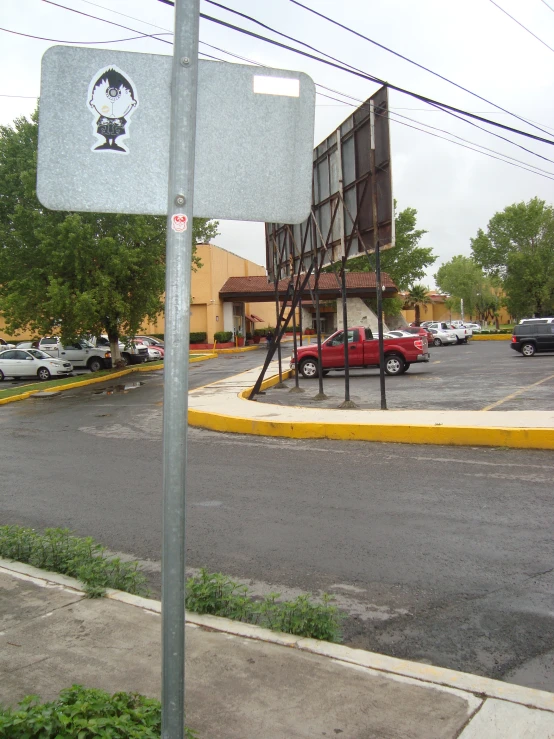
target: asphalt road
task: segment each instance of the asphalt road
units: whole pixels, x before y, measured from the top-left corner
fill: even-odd
[[[429,363],[413,363],[405,374],[397,377],[386,376],[387,405],[390,409],[485,410],[494,405],[494,410],[541,410],[554,408],[554,353],[543,353],[527,358],[511,349],[509,341],[471,341],[467,344],[430,348],[431,358]],[[269,389],[261,401],[286,405],[304,405],[312,407],[338,407],[344,400],[344,372],[332,372],[324,378],[324,391],[328,398],[324,401],[312,399],[318,392],[318,380],[299,378],[299,387],[305,391],[300,394],[291,394],[279,389]],[[353,369],[350,376],[350,396],[359,408],[380,408],[379,368]],[[288,362],[291,353],[289,348],[284,354]]]
[[[187,526],[187,565],[221,571],[248,582],[260,593],[276,590],[290,596],[300,591],[331,592],[348,615],[344,625],[346,644],[554,691],[554,569],[552,535],[552,486],[554,457],[551,452],[253,438],[190,430]],[[51,399],[29,400],[0,408],[0,523],[17,523],[36,527],[67,526],[80,535],[92,535],[111,549],[143,560],[156,595],[160,589],[162,376],[153,371],[119,389],[96,386],[68,392]],[[191,384],[197,386],[256,364],[263,354],[255,353],[191,365]]]

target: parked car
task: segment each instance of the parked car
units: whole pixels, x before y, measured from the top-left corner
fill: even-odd
[[[158,348],[164,348],[164,343],[162,340],[151,337],[140,335],[136,335],[135,339],[144,344],[157,347]]]
[[[385,372],[390,375],[397,375],[405,373],[412,363],[429,362],[430,357],[426,338],[409,334],[405,336],[388,338],[385,334]],[[369,328],[359,326],[348,329],[349,365],[352,368],[379,366],[379,342]],[[344,370],[344,330],[338,330],[322,343],[322,374],[326,374],[331,370]],[[290,362],[291,370],[297,366],[301,374],[307,379],[319,376],[320,371],[316,343],[297,348],[296,356],[292,356]]]
[[[15,348],[15,345],[7,342],[2,338],[0,338],[0,351],[6,350],[7,349],[11,349]]]
[[[422,326],[414,326],[410,325],[401,329],[411,334],[425,335],[430,346],[433,342],[433,336],[427,328]]]
[[[435,346],[458,344],[458,338],[456,334],[453,330],[447,330],[431,328],[429,330],[433,338],[431,343]]]
[[[18,349],[13,349],[0,352],[0,381],[3,381],[5,377],[30,377],[35,376],[42,380],[47,380],[54,376],[67,376],[72,372],[73,368],[70,362],[52,358],[49,354],[37,349],[31,349],[27,351]]]
[[[543,318],[534,318],[524,319],[520,320],[519,324],[526,324],[530,323],[535,324],[554,323],[554,318],[552,317],[545,317]]]
[[[453,331],[456,335],[458,343],[467,343],[469,338],[472,336],[472,330],[466,327],[455,327],[451,322],[426,322],[425,328],[446,331]]]
[[[14,348],[27,350],[31,348],[38,348],[39,346],[39,340],[35,340],[31,341],[27,340],[28,341],[19,342]]]
[[[480,333],[482,332],[482,328],[480,324],[476,323],[467,323],[466,322],[465,327],[472,329],[472,333]]]
[[[511,344],[511,348],[529,358],[538,352],[554,352],[554,322],[542,318],[542,323],[537,320],[518,325],[514,327]]]
[[[121,358],[126,365],[143,363],[148,361],[148,347],[143,344],[136,344],[131,340],[121,337],[119,341],[119,346]],[[91,343],[100,348],[110,348],[110,343],[107,335],[102,335],[98,337],[91,337]]]
[[[93,372],[105,369],[109,369],[112,365],[111,352],[104,347],[95,347],[84,339],[80,339],[71,343],[63,344],[59,336],[42,338],[39,343],[39,349],[54,357],[69,361],[76,367],[86,367]]]

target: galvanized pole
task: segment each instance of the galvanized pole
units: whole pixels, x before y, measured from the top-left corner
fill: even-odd
[[[186,455],[188,398],[189,335],[194,169],[198,59],[199,0],[175,0],[175,31],[172,73],[166,264],[166,302],[165,306],[166,338],[163,431],[163,541],[162,564],[162,739],[182,739],[184,732],[184,712],[185,544]]]
[[[371,138],[370,147],[370,160],[372,196],[373,247],[375,252],[375,265],[376,285],[379,353],[381,410],[387,410],[385,381],[383,324],[382,291],[380,257],[379,231],[378,218],[378,204],[377,202],[378,194],[376,175],[375,142],[375,122],[374,103],[370,101],[370,134]]]

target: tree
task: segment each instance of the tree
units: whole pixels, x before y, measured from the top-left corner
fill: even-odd
[[[481,228],[471,243],[472,252],[475,260],[488,274],[499,279],[506,296],[506,304],[511,314],[517,317],[550,314],[554,311],[554,208],[538,198],[534,198],[527,203],[523,202],[510,205],[490,219],[485,233]]]
[[[437,259],[431,247],[419,247],[420,240],[428,231],[416,228],[417,210],[409,207],[405,209],[396,215],[396,201],[395,204],[395,247],[380,252],[381,260],[381,269],[389,275],[401,291],[406,290],[425,276],[427,267],[431,266]],[[347,261],[347,270],[353,272],[360,272],[375,271],[375,259],[371,254],[371,265],[365,254]]]
[[[108,214],[56,212],[44,209],[36,198],[37,113],[29,120],[22,118],[16,120],[13,127],[0,126],[0,306],[8,331],[13,332],[27,328],[43,335],[58,327],[63,339],[73,339],[82,334],[99,334],[105,331],[109,336],[114,364],[119,358],[119,336],[134,336],[146,318],[154,320],[162,310],[165,275],[165,241],[166,219],[162,217]],[[217,223],[206,219],[193,219],[194,244],[216,235]],[[193,270],[201,266],[199,258],[193,253]]]
[[[415,322],[416,326],[420,326],[420,307],[423,306],[425,311],[427,310],[427,305],[431,303],[431,299],[428,294],[428,288],[423,285],[414,285],[409,291],[405,303],[407,305],[411,308],[413,307],[415,311]]]
[[[487,277],[480,266],[471,258],[461,255],[457,255],[440,267],[434,277],[437,285],[442,292],[451,295],[446,305],[452,310],[461,311],[461,300],[464,300],[464,313],[472,317],[476,316],[483,321],[497,317],[500,306],[500,299],[498,295],[498,285],[493,278]]]

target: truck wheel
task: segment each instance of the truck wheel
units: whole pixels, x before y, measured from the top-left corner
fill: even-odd
[[[433,345],[437,347],[442,345],[442,342],[440,338],[435,337],[433,341]]]
[[[534,355],[536,351],[535,345],[531,343],[526,343],[521,346],[521,351],[524,356],[530,357]]]
[[[50,379],[51,375],[49,371],[46,367],[42,367],[38,369],[37,374],[38,378],[42,381],[46,381]]]
[[[125,368],[126,367],[128,366],[130,362],[130,358],[128,353],[124,352],[125,353],[121,353],[121,359],[124,364]]]
[[[305,379],[311,379],[318,376],[319,372],[319,369],[317,360],[310,358],[308,358],[303,360],[300,364],[300,372]]]
[[[99,371],[104,368],[104,364],[101,359],[97,357],[92,357],[89,361],[87,366],[91,372],[95,372]]]
[[[385,357],[385,370],[386,374],[391,375],[398,375],[403,373],[404,369],[405,362],[402,356],[395,354],[391,354]]]

